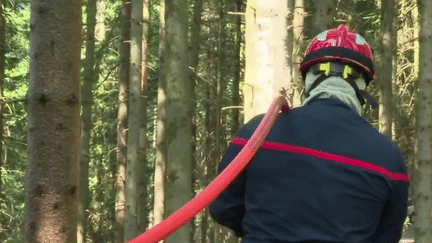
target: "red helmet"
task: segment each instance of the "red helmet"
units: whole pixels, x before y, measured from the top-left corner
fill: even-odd
[[[311,66],[317,63],[331,61],[338,61],[344,63],[350,64],[362,71],[367,84],[374,79],[374,71],[372,50],[366,42],[364,38],[355,32],[347,29],[345,25],[341,24],[338,28],[328,30],[321,33],[314,38],[309,45],[306,51],[306,54],[303,60],[300,64],[300,70],[303,76],[304,77]]]

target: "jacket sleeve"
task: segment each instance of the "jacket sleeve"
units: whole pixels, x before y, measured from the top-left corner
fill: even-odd
[[[404,223],[407,215],[408,193],[409,182],[393,181],[392,184],[392,190],[389,199],[385,205],[383,212],[381,216],[381,222],[379,227],[377,230],[377,239],[373,242],[379,242],[398,243],[402,235]],[[407,174],[407,169],[401,158],[400,163],[402,167],[402,172]]]
[[[237,237],[241,237],[244,235],[242,227],[242,222],[245,212],[244,202],[245,182],[245,175],[243,172],[210,206],[210,213],[214,220],[220,224],[225,226],[233,230]],[[241,150],[242,147],[235,145],[231,144],[226,151],[220,164],[218,170],[218,174],[229,165],[229,164]]]

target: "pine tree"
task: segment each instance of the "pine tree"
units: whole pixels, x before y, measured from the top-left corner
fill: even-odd
[[[138,212],[139,204],[139,191],[140,193],[139,183],[142,176],[143,166],[144,162],[139,160],[140,142],[141,112],[141,82],[142,76],[141,72],[142,56],[142,35],[143,31],[142,27],[143,17],[143,0],[132,0],[131,25],[130,67],[129,74],[129,104],[128,127],[127,158],[126,177],[125,200],[125,230],[124,237],[125,241],[131,240],[140,233],[138,220],[142,212]]]
[[[128,106],[128,95],[127,95],[129,83],[129,75],[130,39],[130,28],[131,6],[129,0],[122,0],[121,15],[121,39],[120,52],[119,83],[118,110],[117,135],[117,168],[116,197],[115,212],[116,224],[115,243],[123,243],[124,239],[124,216],[125,194],[127,151],[127,128]]]
[[[165,0],[166,14],[166,48],[165,52],[167,89],[167,171],[166,198],[166,215],[170,215],[190,200],[191,196],[192,150],[191,145],[192,134],[191,129],[192,125],[191,116],[192,107],[190,79],[188,77],[188,20],[187,1],[181,0]],[[192,231],[191,224],[188,223],[164,241],[168,243],[189,242]]]
[[[246,12],[246,74],[243,92],[244,96],[245,121],[249,120],[256,115],[262,113],[266,112],[275,98],[280,95],[281,91],[289,90],[291,85],[290,69],[288,59],[291,58],[288,52],[287,43],[288,24],[287,20],[289,12],[288,5],[288,0],[248,0],[248,6]]]
[[[379,82],[380,104],[379,108],[380,132],[392,138],[392,111],[393,107],[392,102],[392,75],[391,75],[393,67],[393,60],[394,48],[393,41],[396,37],[393,25],[395,13],[395,4],[394,0],[382,0],[381,8],[382,18],[381,60],[380,65]]]
[[[166,74],[166,68],[165,51],[166,47],[165,22],[165,0],[160,0],[160,16],[159,31],[160,35],[159,50],[159,70],[158,91],[157,106],[156,129],[156,156],[154,178],[154,218],[153,225],[155,225],[162,221],[164,217],[165,205],[166,168],[167,158],[167,148],[166,141],[167,137],[166,118],[167,114],[166,79],[165,72]]]
[[[82,243],[86,242],[87,227],[88,215],[87,211],[89,203],[89,192],[88,185],[90,153],[90,140],[92,124],[93,87],[96,77],[94,67],[95,43],[96,9],[96,0],[88,0],[87,7],[87,21],[86,44],[86,53],[84,71],[84,76],[82,100],[82,116],[81,143],[80,166],[79,208],[78,235],[78,243]]]
[[[418,137],[417,148],[417,167],[413,176],[414,205],[416,212],[414,222],[415,242],[432,242],[431,230],[432,226],[431,212],[432,198],[431,194],[432,190],[431,176],[432,170],[432,155],[431,151],[432,143],[432,128],[431,124],[432,118],[432,95],[430,91],[432,88],[432,80],[430,74],[430,70],[432,70],[432,61],[429,54],[432,53],[432,22],[432,2],[428,0],[418,0],[420,16],[420,65],[418,85],[417,112],[417,133]]]
[[[78,188],[78,168],[80,145],[80,66],[81,30],[81,0],[56,0],[48,2],[39,0],[32,0],[31,17],[30,79],[28,93],[28,139],[26,182],[26,209],[25,242],[76,242],[78,213],[77,200]]]

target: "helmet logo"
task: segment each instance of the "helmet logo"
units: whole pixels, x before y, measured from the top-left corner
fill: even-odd
[[[318,36],[317,34],[317,40],[321,41],[325,41],[327,37],[327,31],[323,31],[325,32],[321,32]]]
[[[363,37],[358,34],[356,34],[356,44],[360,45],[364,45],[366,42],[366,41]]]

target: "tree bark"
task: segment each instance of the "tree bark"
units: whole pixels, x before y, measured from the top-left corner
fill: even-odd
[[[304,7],[304,0],[295,0],[294,7],[292,11],[294,13],[293,20],[293,29],[292,27],[293,35],[293,46],[292,61],[293,59],[292,68],[293,89],[292,96],[292,106],[297,107],[301,105],[302,99],[301,95],[303,88],[303,84],[301,76],[299,69],[299,65],[302,59],[301,48],[303,47],[304,25],[304,20],[306,13]]]
[[[129,0],[123,0],[122,2],[121,17],[121,39],[120,56],[119,79],[118,115],[117,130],[117,161],[118,165],[117,174],[116,190],[117,196],[115,209],[116,225],[115,242],[120,243],[124,242],[124,216],[125,194],[127,151],[127,134],[128,112],[128,98],[129,74],[130,40],[130,27],[131,5]]]
[[[190,98],[191,87],[188,75],[188,11],[187,13],[188,2],[183,0],[166,0],[166,47],[167,69],[166,76],[168,89],[167,116],[168,146],[167,153],[168,159],[167,166],[166,209],[166,214],[170,215],[191,199],[191,162],[192,158],[191,139],[192,131],[191,133],[192,102]],[[188,223],[164,241],[166,242],[190,242],[191,230],[191,224]]]
[[[197,98],[195,92],[196,83],[198,79],[198,66],[199,60],[200,38],[201,22],[202,4],[202,0],[194,0],[193,9],[193,16],[191,24],[191,30],[189,44],[189,76],[191,87],[191,91],[190,91],[192,103],[192,115],[193,113],[191,130],[192,134],[192,152],[191,150],[192,156],[192,176],[191,181],[192,185],[199,184],[194,182],[199,180],[198,172],[197,171],[198,167],[196,159],[197,141],[196,135],[197,129],[197,120],[196,115]],[[195,187],[196,186],[192,186],[192,194],[195,194]],[[192,226],[195,226],[194,219],[192,219]],[[191,233],[195,233],[193,229]]]
[[[165,0],[160,0],[160,19],[159,30],[160,34],[159,51],[159,82],[158,87],[156,133],[156,155],[154,179],[154,204],[153,208],[154,212],[153,226],[162,221],[164,217],[165,203],[166,166],[167,162],[167,149],[166,140],[167,136],[166,119],[167,114],[166,81],[166,75],[165,77],[166,69],[165,49],[166,44],[165,25]]]
[[[245,82],[243,90],[244,95],[245,123],[258,114],[266,112],[275,98],[284,90],[290,90],[291,82],[290,68],[288,64],[288,58],[291,58],[287,50],[288,16],[288,0],[248,0],[246,12],[246,73]]]
[[[147,138],[147,93],[148,71],[148,56],[149,52],[148,45],[150,38],[149,32],[150,28],[150,0],[143,0],[143,21],[142,26],[143,30],[142,37],[142,52],[141,71],[142,75],[141,88],[141,93],[140,97],[141,101],[141,105],[140,144],[139,163],[142,164],[142,170],[137,173],[141,173],[138,189],[139,190],[138,195],[138,226],[139,231],[141,232],[145,231],[148,225],[147,194],[147,183],[148,185],[147,174],[148,171],[146,151],[148,139]]]
[[[225,0],[218,0],[217,3],[217,9],[219,17],[218,20],[218,34],[217,51],[217,55],[216,92],[216,108],[215,139],[215,143],[216,143],[214,156],[213,159],[215,160],[214,165],[217,165],[209,169],[216,171],[214,174],[218,173],[217,172],[217,167],[219,163],[221,158],[222,148],[221,146],[222,142],[222,137],[223,129],[221,121],[222,117],[222,111],[221,113],[223,95],[223,91],[225,87],[224,76],[222,75],[223,71],[224,55],[224,19],[224,14]],[[215,227],[219,230],[214,231],[215,238],[215,242],[220,242],[223,238],[221,232],[222,227],[218,225]]]
[[[234,66],[233,90],[232,101],[232,106],[240,106],[240,92],[241,66],[241,56],[242,32],[242,24],[241,15],[237,15],[235,21],[236,31],[235,35]],[[240,113],[238,109],[234,109],[232,115],[231,127],[231,131],[232,137],[239,130],[240,124],[239,115]],[[237,14],[243,11],[243,0],[236,0],[235,6]]]
[[[89,183],[88,178],[89,172],[90,150],[90,142],[92,123],[92,113],[93,97],[92,93],[96,75],[95,74],[94,66],[95,48],[96,6],[96,0],[88,0],[87,7],[87,22],[85,63],[84,68],[84,80],[83,85],[82,100],[81,145],[80,164],[79,202],[79,218],[77,232],[77,242],[82,243],[86,242],[87,226],[87,221],[88,215],[87,211],[89,204],[89,191],[88,187]]]
[[[5,69],[5,64],[6,44],[5,39],[6,41],[6,24],[4,12],[5,4],[5,0],[0,0],[0,99],[3,100],[4,98],[3,93],[3,89]],[[2,102],[0,105],[0,201],[3,201],[2,184],[2,169],[4,161],[3,145],[3,139],[4,127],[3,129],[4,120],[3,122],[4,116],[4,105]],[[0,217],[0,231],[3,232],[3,227],[4,223],[2,217]],[[0,242],[2,242],[4,237],[5,237],[4,233],[0,233]],[[2,211],[2,208],[0,204],[0,211]]]
[[[432,61],[429,54],[432,53],[432,21],[432,2],[428,0],[418,0],[420,15],[420,65],[418,86],[417,113],[417,133],[418,137],[417,148],[417,167],[413,176],[414,204],[415,209],[414,228],[414,238],[415,242],[432,242],[431,230],[432,230],[431,210],[432,200],[432,185],[431,181],[432,171],[432,155],[431,151],[432,143],[432,128],[431,124],[432,118],[432,95],[430,91],[432,90],[432,80],[430,74],[430,70],[432,70]]]
[[[214,99],[214,91],[213,86],[209,83],[204,83],[205,97],[208,98],[204,101],[205,121],[205,133],[204,140],[205,138],[204,151],[205,156],[203,162],[202,181],[204,186],[208,185],[210,178],[215,178],[215,170],[211,170],[216,166],[213,166],[215,162],[212,155],[213,149],[213,136],[210,135],[214,133],[215,128],[214,127],[214,113],[212,107],[212,102]],[[202,243],[214,243],[214,234],[215,222],[211,219],[207,208],[203,213],[203,223],[205,222],[207,226],[202,226],[201,233]],[[212,75],[210,71],[211,69],[211,61],[206,63],[207,69],[206,77],[210,80]],[[210,61],[210,49],[208,48],[207,55]],[[207,232],[209,231],[208,242],[207,239]]]
[[[392,107],[393,109],[392,100],[392,75],[388,75],[393,72],[393,56],[394,50],[393,39],[396,38],[393,24],[395,13],[395,0],[382,0],[381,7],[382,21],[381,30],[382,28],[381,51],[381,57],[379,79],[379,94],[380,98],[379,111],[379,131],[391,138],[392,136]]]
[[[30,77],[28,93],[28,108],[29,114],[27,143],[26,203],[25,242],[77,242],[77,229],[78,211],[77,200],[79,176],[78,171],[80,144],[80,72],[81,24],[81,0],[54,0],[49,2],[38,0],[31,0],[31,6],[30,37],[31,41],[30,54]]]
[[[418,4],[414,4],[413,11],[412,9],[413,26],[414,32],[413,30],[414,50],[414,58],[413,67],[415,75],[418,75],[419,72],[420,62],[419,60],[420,56],[419,37],[419,32],[417,31],[419,28],[419,11]]]
[[[124,240],[128,241],[134,238],[140,233],[138,221],[141,217],[142,212],[138,211],[139,205],[140,181],[143,176],[142,172],[144,167],[143,162],[139,160],[140,142],[141,106],[141,85],[142,77],[141,73],[142,51],[142,38],[143,30],[142,26],[143,20],[143,0],[132,0],[131,3],[132,10],[131,15],[131,34],[129,82],[129,104],[128,127],[127,158],[126,177],[125,200],[126,204],[125,211],[125,227]]]
[[[190,46],[189,57],[189,77],[191,80],[191,84],[192,90],[193,92],[195,88],[195,84],[197,81],[197,71],[199,60],[200,38],[201,23],[202,7],[202,0],[194,0],[193,13],[193,18],[191,24],[191,29],[189,45]]]
[[[224,29],[224,14],[225,0],[219,0],[218,3],[219,20],[218,27],[218,37],[217,50],[218,48],[217,57],[217,76],[216,99],[216,131],[215,135],[216,137],[215,160],[215,164],[218,165],[220,161],[221,157],[221,153],[222,147],[221,149],[222,139],[222,123],[221,125],[222,114],[221,112],[224,87],[225,85],[223,73],[224,53],[224,34],[225,36]],[[217,171],[216,166],[213,170]]]

